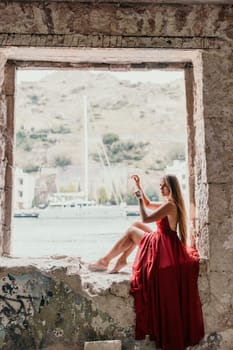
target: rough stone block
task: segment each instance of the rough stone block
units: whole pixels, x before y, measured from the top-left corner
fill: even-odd
[[[101,341],[85,342],[84,349],[85,350],[121,350],[121,341],[119,340],[114,340],[110,341]]]

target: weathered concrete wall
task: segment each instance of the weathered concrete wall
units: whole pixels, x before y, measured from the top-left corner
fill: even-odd
[[[209,4],[203,5],[176,5],[168,4],[164,5],[142,4],[131,4],[126,1],[119,3],[87,3],[59,1],[42,2],[30,1],[14,1],[0,4],[0,46],[15,46],[79,47],[128,47],[181,48],[220,48],[224,41],[230,43],[232,39],[232,29],[231,25],[232,15],[232,5],[227,5],[218,6]]]
[[[202,344],[193,349],[218,350],[232,350],[233,338],[233,275],[232,271],[233,251],[233,220],[232,216],[233,190],[233,59],[233,4],[207,4],[162,4],[126,2],[108,2],[52,1],[48,2],[24,1],[0,2],[0,47],[15,46],[19,47],[114,48],[200,49],[202,54],[199,64],[194,66],[193,95],[193,124],[192,181],[195,185],[195,197],[196,229],[200,235],[198,244],[200,252],[208,259],[201,265],[200,282],[200,289],[205,319],[206,337]],[[130,350],[133,345],[133,315],[132,301],[127,295],[128,281],[121,281],[111,277],[101,290],[97,287],[102,283],[98,273],[96,283],[87,281],[83,284],[84,275],[78,274],[68,278],[65,270],[60,269],[44,273],[40,267],[36,270],[29,268],[10,268],[6,266],[2,271],[3,276],[1,298],[1,315],[3,319],[0,333],[3,349],[31,349],[50,346],[57,349],[62,346],[77,349],[82,345],[84,340],[118,338],[122,339],[125,349]],[[1,156],[0,199],[1,226],[5,225],[5,194],[6,144],[5,135],[7,123],[6,117],[7,105],[3,86],[5,57],[0,56],[0,128],[1,132],[0,151]],[[0,234],[2,240],[6,228],[2,226]],[[140,347],[149,349],[150,345],[140,343]],[[119,304],[122,311],[122,316],[116,311]]]
[[[16,259],[4,259],[0,260],[2,267],[0,273],[0,287],[1,291],[0,304],[1,325],[0,330],[0,348],[4,350],[16,349],[21,350],[32,350],[51,347],[57,350],[59,345],[65,349],[82,350],[85,341],[116,339],[122,340],[122,350],[134,350],[136,344],[140,350],[146,349],[150,350],[154,349],[154,342],[134,342],[134,325],[135,317],[133,309],[133,300],[128,295],[130,270],[125,274],[111,275],[104,273],[91,274],[85,264],[81,263],[78,259],[64,258],[55,260],[37,259],[31,260],[29,266],[27,261]],[[213,333],[207,336],[198,349],[218,349],[217,344],[221,344],[224,338],[222,334]],[[200,290],[203,307],[208,303],[208,286],[206,279],[206,266],[202,264],[200,278]]]
[[[0,235],[0,253],[2,256],[3,250],[5,226],[4,228],[5,218],[5,181],[6,165],[7,161],[5,156],[6,144],[6,138],[7,116],[6,99],[5,95],[4,86],[5,70],[5,66],[7,59],[3,54],[0,54],[0,220],[1,224]]]
[[[206,153],[207,169],[207,173],[206,186],[208,186],[208,211],[209,251],[209,261],[210,301],[206,319],[207,327],[217,329],[224,328],[233,329],[233,275],[232,271],[233,251],[232,239],[233,229],[233,185],[233,140],[230,136],[233,131],[233,64],[232,47],[226,47],[221,50],[214,52],[203,52],[203,92]]]
[[[129,275],[111,277],[107,274],[96,276],[100,280],[98,285],[84,265],[80,265],[79,261],[70,259],[42,261],[37,266],[25,266],[18,260],[7,261],[1,260],[2,265],[7,264],[1,270],[0,289],[1,287],[0,308],[1,321],[0,332],[0,348],[4,350],[20,349],[20,350],[44,348],[59,343],[64,346],[77,349],[82,349],[85,341],[91,341],[97,339],[123,339],[124,349],[133,349],[133,332],[134,314],[132,304],[132,299],[128,297]],[[65,264],[66,268],[61,267]]]

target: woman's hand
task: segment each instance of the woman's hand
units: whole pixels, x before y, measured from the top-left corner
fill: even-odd
[[[141,189],[140,177],[137,175],[132,175],[131,177],[135,182],[136,186],[140,191]]]

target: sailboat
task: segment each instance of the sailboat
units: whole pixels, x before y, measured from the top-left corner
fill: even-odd
[[[64,217],[68,218],[93,217],[115,217],[126,216],[126,205],[121,199],[120,203],[113,185],[113,194],[116,201],[117,205],[102,205],[98,204],[93,200],[89,200],[89,161],[88,157],[89,153],[88,146],[89,148],[88,139],[88,127],[87,104],[87,98],[86,94],[83,98],[84,108],[84,179],[84,195],[81,199],[80,193],[64,193],[58,192],[53,194],[50,199],[48,207],[40,211],[41,217],[63,218]],[[103,143],[101,143],[103,153],[105,157],[105,161],[110,171],[110,175],[112,180],[112,175],[111,166],[105,149]],[[104,166],[104,161],[102,161],[102,165]]]

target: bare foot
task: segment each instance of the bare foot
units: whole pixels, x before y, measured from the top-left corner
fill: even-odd
[[[115,265],[113,269],[108,272],[110,274],[115,274],[117,273],[123,268],[127,265],[127,262],[123,261],[120,261],[118,260]]]
[[[97,272],[106,271],[108,266],[108,263],[103,259],[99,259],[98,261],[94,263],[90,263],[88,266],[88,268],[90,271]]]

